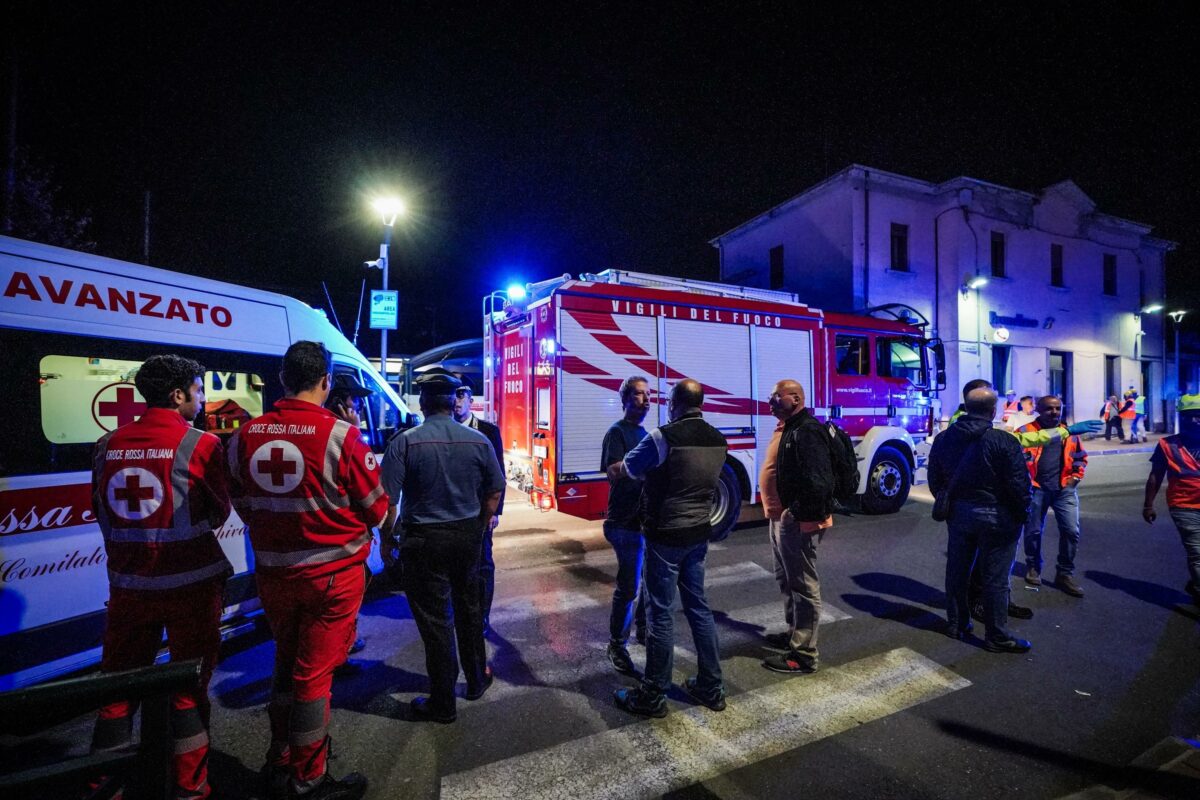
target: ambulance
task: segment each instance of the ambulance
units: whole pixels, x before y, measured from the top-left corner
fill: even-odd
[[[283,352],[296,340],[321,340],[333,354],[335,371],[348,373],[373,392],[361,431],[376,451],[382,452],[391,433],[413,422],[400,400],[361,353],[320,312],[290,297],[6,237],[0,237],[0,362],[3,366],[5,427],[0,438],[0,691],[39,682],[98,662],[108,589],[103,540],[91,509],[90,474],[92,448],[99,436],[137,418],[146,407],[132,380],[140,364],[153,354],[175,353],[205,364],[206,408],[197,424],[224,438],[271,407],[283,395],[278,376]],[[253,579],[253,555],[244,525],[234,512],[216,533],[237,574],[226,585],[226,631],[236,630],[258,608]]]
[[[609,487],[600,462],[602,441],[608,427],[622,415],[618,390],[624,378],[636,374],[648,378],[654,405],[644,425],[649,429],[667,422],[667,401],[673,384],[686,377],[700,381],[705,391],[704,416],[728,439],[729,451],[711,513],[715,539],[724,538],[736,523],[743,502],[758,500],[758,474],[776,423],[767,403],[774,383],[784,378],[797,379],[806,390],[808,408],[821,420],[832,420],[851,436],[859,460],[861,510],[874,514],[893,513],[904,504],[919,470],[941,406],[935,394],[945,387],[944,348],[897,312],[885,317],[829,313],[804,305],[795,294],[616,270],[572,278],[568,276],[489,295],[483,303],[485,415],[501,427],[508,478],[529,493],[533,504],[591,520],[604,517]]]

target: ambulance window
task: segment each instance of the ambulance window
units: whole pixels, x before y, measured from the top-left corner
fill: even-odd
[[[906,379],[916,384],[921,384],[923,375],[921,353],[916,341],[908,338],[889,338],[879,337],[877,341],[876,368],[880,377],[888,377]]]
[[[835,334],[835,345],[836,373],[843,375],[868,375],[870,367],[867,337],[863,336],[844,334]]]
[[[134,378],[143,361],[84,356],[48,355],[41,358],[39,366],[39,385],[42,432],[51,444],[92,444],[105,433],[140,417],[147,405],[134,384]],[[197,427],[221,435],[229,435],[247,421],[261,415],[264,409],[263,379],[254,373],[210,369],[204,376],[206,402],[204,412],[197,420]]]

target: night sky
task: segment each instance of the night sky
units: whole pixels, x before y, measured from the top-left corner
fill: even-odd
[[[361,279],[376,287],[380,276],[360,264],[377,256],[381,227],[365,206],[371,193],[389,187],[409,198],[415,214],[396,229],[390,282],[402,295],[402,331],[390,348],[412,353],[452,339],[479,335],[480,295],[509,282],[616,267],[715,280],[718,259],[708,240],[854,162],[937,182],[962,174],[1032,192],[1070,177],[1106,212],[1154,225],[1155,234],[1182,243],[1170,260],[1169,280],[1182,289],[1200,242],[1200,217],[1193,208],[1197,178],[1195,15],[1145,4],[1058,4],[1037,13],[998,3],[938,14],[910,4],[872,4],[831,13],[766,4],[636,6],[592,2],[556,4],[554,11],[515,11],[501,3],[485,10],[451,10],[441,3],[203,4],[224,9],[183,16],[168,3],[9,4],[5,50],[17,54],[17,142],[35,163],[52,170],[65,204],[91,214],[96,253],[141,261],[143,192],[152,192],[150,262],[156,266],[282,291],[324,308],[321,280],[328,281],[341,322],[350,335]],[[1200,310],[1200,288],[1174,300]],[[378,352],[364,315],[362,349]],[[6,132],[11,77],[3,85]]]

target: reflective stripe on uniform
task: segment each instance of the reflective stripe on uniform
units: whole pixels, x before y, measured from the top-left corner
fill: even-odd
[[[289,729],[289,744],[293,747],[301,747],[321,741],[325,738],[327,727],[327,698],[320,698],[312,701],[294,703],[291,710]]]
[[[177,588],[228,573],[231,565],[223,559],[205,567],[187,572],[156,576],[127,575],[108,570],[109,581],[111,586],[116,588],[138,590],[164,590]]]
[[[250,496],[238,499],[235,504],[239,510],[280,512],[287,513],[303,513],[324,510],[338,510],[349,506],[349,500],[345,497],[301,497],[297,498],[281,497]]]
[[[339,419],[334,424],[330,431],[326,444],[323,477],[325,484],[325,491],[327,496],[337,496],[339,492],[338,467],[343,454],[345,439],[351,427],[349,423]]]
[[[208,522],[204,522],[182,530],[178,526],[171,528],[112,528],[106,538],[110,541],[117,542],[163,543],[184,541],[196,538],[208,533],[213,529]]]
[[[372,540],[372,534],[368,530],[362,536],[342,546],[317,548],[308,550],[284,552],[255,551],[256,562],[263,566],[278,567],[307,566],[330,563],[353,555]]]
[[[209,744],[209,738],[198,708],[189,708],[176,708],[171,710],[171,723],[175,754],[181,754],[195,751]]]
[[[363,509],[370,509],[373,504],[384,494],[385,490],[382,484],[380,484],[358,503]]]

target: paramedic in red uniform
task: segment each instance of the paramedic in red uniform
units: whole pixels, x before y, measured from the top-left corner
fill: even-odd
[[[212,793],[207,781],[209,703],[206,690],[219,652],[223,586],[233,571],[214,534],[230,514],[224,451],[217,437],[192,426],[204,405],[203,365],[175,354],[149,357],[133,379],[148,408],[140,418],[102,437],[94,450],[93,507],[105,541],[110,590],[101,669],[110,672],[152,665],[161,645],[165,626],[172,660],[203,659],[201,683],[196,692],[180,692],[172,698],[171,724],[174,741],[175,798],[207,798]],[[93,752],[115,749],[131,744],[134,703],[122,701],[101,708],[92,743]]]
[[[277,644],[272,695],[267,707],[272,736],[264,774],[272,798],[285,796],[315,798],[360,798],[366,791],[367,779],[355,772],[338,781],[327,773],[329,704],[333,671],[345,660],[365,588],[364,562],[369,554],[373,527],[383,521],[388,505],[375,455],[363,440],[358,429],[323,407],[333,383],[330,354],[320,342],[300,341],[287,348],[280,377],[287,395],[275,404],[275,410],[242,427],[228,444],[235,505],[249,528],[261,601]]]

